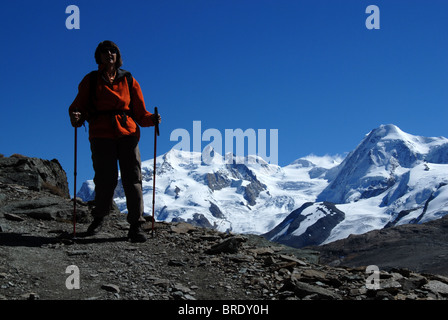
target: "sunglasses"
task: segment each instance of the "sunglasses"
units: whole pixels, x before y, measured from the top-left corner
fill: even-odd
[[[109,52],[113,54],[116,54],[118,52],[117,48],[113,47],[106,47],[102,48],[101,52],[105,53]]]

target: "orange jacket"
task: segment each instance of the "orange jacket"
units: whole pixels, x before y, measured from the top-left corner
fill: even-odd
[[[89,139],[98,138],[117,138],[125,136],[136,136],[140,139],[140,130],[138,125],[145,127],[154,126],[151,113],[146,110],[142,92],[139,84],[137,80],[133,79],[132,89],[133,115],[132,117],[114,113],[107,114],[107,111],[129,111],[130,97],[129,88],[124,70],[119,69],[115,79],[112,84],[106,82],[102,75],[101,71],[97,72],[96,91],[96,108],[99,113],[97,116],[89,118],[91,100],[90,83],[90,76],[86,75],[79,85],[77,96],[69,108],[70,114],[76,110],[81,113],[82,120],[89,120]]]

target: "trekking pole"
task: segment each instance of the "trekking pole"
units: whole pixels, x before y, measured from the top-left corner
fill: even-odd
[[[73,217],[73,238],[77,237],[76,236],[76,191],[77,171],[77,126],[75,126],[74,141],[74,198]]]
[[[154,233],[155,215],[155,191],[156,171],[156,160],[157,136],[159,135],[158,116],[158,111],[157,107],[155,107],[155,111],[154,113],[156,121],[155,122],[154,144],[154,154],[153,175],[153,189],[152,210],[152,237],[154,237]]]

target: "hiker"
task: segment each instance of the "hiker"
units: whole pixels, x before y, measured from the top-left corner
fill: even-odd
[[[142,189],[141,160],[138,144],[140,137],[140,126],[149,127],[161,122],[161,117],[146,111],[143,95],[139,84],[130,73],[120,68],[122,64],[122,59],[120,51],[117,45],[111,41],[106,40],[99,44],[95,52],[95,58],[99,70],[87,74],[79,84],[77,96],[69,108],[70,121],[73,127],[81,127],[86,120],[89,124],[89,137],[94,171],[95,195],[95,206],[92,213],[94,219],[87,230],[87,235],[93,235],[99,231],[103,224],[105,216],[109,214],[113,203],[113,197],[118,178],[118,169],[117,162],[119,163],[122,182],[125,193],[128,212],[127,217],[130,227],[128,234],[129,240],[133,242],[146,242],[146,237],[141,228],[141,224],[146,221],[143,217],[143,200]]]

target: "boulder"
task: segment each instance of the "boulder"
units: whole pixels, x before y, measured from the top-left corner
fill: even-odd
[[[13,156],[0,158],[0,183],[7,184],[12,184],[25,186],[33,190],[40,191],[46,191],[66,198],[70,197],[66,173],[57,159],[47,160],[22,156],[23,155],[14,154]]]
[[[13,216],[21,218],[21,216],[26,216],[40,220],[71,220],[73,216],[73,201],[59,197],[53,197],[49,196],[47,197],[42,197],[38,199],[30,200],[15,201],[2,207],[2,211]],[[77,200],[77,221],[83,223],[88,221],[90,209],[87,203]]]
[[[16,221],[23,220],[25,216],[41,220],[72,220],[73,216],[73,202],[70,198],[68,183],[66,174],[62,167],[57,159],[49,160],[28,157],[17,154],[7,157],[0,157],[0,210],[6,219]],[[77,199],[77,222],[87,222],[90,210],[90,205]]]
[[[229,253],[233,253],[231,254],[237,253],[242,242],[245,242],[247,239],[241,236],[234,236],[224,240],[221,242],[214,245],[205,252],[208,254],[212,254]]]

